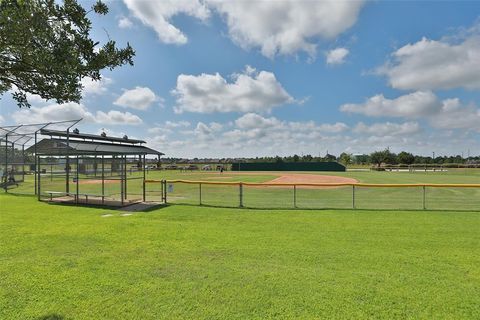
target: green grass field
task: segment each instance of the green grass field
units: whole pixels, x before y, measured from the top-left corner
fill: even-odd
[[[243,206],[251,208],[269,208],[288,209],[296,207],[302,209],[347,209],[353,207],[351,186],[332,189],[320,189],[298,188],[294,194],[293,188],[277,187],[262,188],[244,186],[243,191]],[[401,184],[424,183],[455,183],[459,184],[480,183],[480,170],[470,169],[450,170],[446,172],[355,172],[319,172],[324,175],[336,175],[354,178],[360,182],[371,183],[396,183]],[[415,210],[423,209],[423,191],[421,187],[411,188],[375,188],[357,187],[355,191],[355,209],[392,209]],[[480,188],[426,188],[425,206],[428,210],[477,210],[480,206]],[[202,172],[150,171],[147,175],[147,179],[177,179],[234,182],[265,182],[276,178],[275,173],[269,172],[251,174],[247,172],[241,174]],[[222,207],[239,207],[239,193],[238,186],[223,186],[203,184],[201,204]],[[168,202],[182,204],[200,204],[199,186],[177,183],[168,195]],[[41,177],[42,191],[65,191],[65,181],[63,176],[51,176],[47,174]],[[129,200],[142,199],[142,173],[129,174],[128,188]],[[105,184],[105,194],[115,199],[120,199],[120,180],[115,180],[119,182]],[[148,184],[147,189],[147,200],[156,201],[161,200],[160,184]],[[100,184],[80,184],[78,193],[102,194]],[[33,176],[27,176],[27,181],[12,192],[31,192],[33,188]],[[75,193],[75,184],[71,183],[71,190]],[[42,196],[49,197],[44,192]],[[87,177],[81,176],[82,181]]]
[[[369,318],[480,319],[480,210],[463,211],[381,210],[263,210],[173,205],[148,212],[124,216],[121,211],[99,208],[53,205],[37,201],[35,197],[1,193],[0,198],[0,319],[296,319],[329,318],[360,319]],[[354,177],[363,182],[403,183],[479,183],[479,171],[446,173],[419,173],[347,172],[342,174]],[[200,173],[149,172],[149,178],[188,179],[208,178]],[[230,180],[268,181],[271,177],[266,174],[255,176],[238,176]]]

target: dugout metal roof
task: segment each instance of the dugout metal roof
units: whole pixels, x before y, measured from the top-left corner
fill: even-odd
[[[68,132],[57,130],[41,129],[39,134],[59,137],[68,137],[71,139],[76,139],[104,141],[115,142],[134,144],[139,144],[146,143],[145,141],[141,140],[126,138],[114,137],[90,134],[81,133],[77,132]]]
[[[67,140],[65,139],[52,139],[43,139],[35,145],[28,148],[24,151],[31,152],[35,152],[39,155],[55,156],[64,155],[74,156],[79,155],[164,155],[164,154],[156,150],[143,146],[137,145],[133,145],[109,143],[90,141]]]

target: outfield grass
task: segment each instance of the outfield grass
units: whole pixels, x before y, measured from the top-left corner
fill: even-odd
[[[54,315],[59,319],[173,319],[348,318],[353,319],[374,318],[480,319],[480,212],[358,211],[249,210],[199,207],[176,205],[146,213],[122,216],[119,211],[39,203],[32,197],[0,194],[0,319],[39,319]]]
[[[421,187],[411,188],[375,188],[357,187],[355,191],[355,203],[353,203],[352,187],[344,187],[333,189],[313,189],[298,188],[294,194],[293,188],[277,187],[262,188],[244,186],[243,191],[243,206],[253,208],[292,208],[315,209],[322,208],[345,209],[354,207],[362,209],[392,209],[415,210],[423,209],[423,191]],[[480,183],[480,170],[470,169],[452,169],[446,172],[377,172],[373,171],[363,172],[313,172],[314,174],[335,175],[354,178],[361,182],[372,183],[385,183],[408,184],[416,183],[457,184]],[[218,186],[203,184],[201,202],[199,185],[173,184],[174,188],[168,194],[169,203],[198,204],[227,207],[236,207],[240,206],[238,186]],[[426,188],[425,205],[427,209],[438,210],[478,210],[480,206],[480,188]],[[235,182],[266,182],[276,178],[275,172],[245,172],[232,174],[228,171],[221,174],[217,172],[184,172],[168,171],[151,171],[147,173],[147,179],[180,179],[189,180]],[[135,172],[127,176],[134,179],[128,181],[129,200],[142,200],[142,172]],[[47,174],[41,177],[42,191],[65,191],[65,181],[63,176],[51,176]],[[102,195],[101,184],[84,184],[86,176],[81,176],[82,183],[79,187],[79,193]],[[105,183],[105,195],[115,199],[120,199],[120,179],[117,183]],[[161,200],[160,184],[147,184],[147,200],[154,201]],[[27,181],[11,192],[33,192],[33,176],[27,176]],[[76,192],[76,186],[72,182],[71,191]]]

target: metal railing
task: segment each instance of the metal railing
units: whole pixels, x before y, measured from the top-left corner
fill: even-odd
[[[271,208],[294,208],[317,209],[335,208],[348,209],[392,209],[423,210],[427,209],[438,210],[459,210],[480,211],[480,184],[383,184],[361,183],[264,183],[175,180],[146,180],[144,200],[149,201],[161,201],[166,203],[217,206],[222,207]]]

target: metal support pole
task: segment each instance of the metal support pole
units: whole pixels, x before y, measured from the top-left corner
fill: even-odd
[[[294,208],[297,208],[296,199],[296,185],[293,185],[293,194]]]
[[[167,204],[167,181],[165,180],[163,180],[163,184],[164,198],[164,203]]]
[[[145,183],[146,177],[145,171],[143,168],[143,200],[145,203],[146,199],[146,187]],[[146,156],[144,154],[143,156],[143,167],[145,167],[146,160]]]
[[[164,195],[164,184],[162,179],[160,186],[161,184],[161,200],[163,203],[165,198]]]
[[[69,149],[69,129],[67,129],[67,139],[66,158],[66,193],[69,194],[69,185],[70,172],[70,168]]]
[[[199,204],[202,205],[202,185],[203,184],[199,183]]]
[[[8,132],[5,136],[5,169],[4,177],[1,178],[3,179],[5,177],[6,180],[4,181],[5,183],[4,188],[5,192],[7,192],[8,186],[8,165]]]
[[[124,191],[125,200],[127,200],[127,156],[123,156],[123,183],[125,184]]]
[[[37,194],[37,173],[38,169],[37,158],[37,130],[35,133],[35,138],[34,136],[35,141],[34,148],[34,177],[35,181],[34,182],[34,186],[35,194]]]
[[[123,173],[123,164],[122,157],[120,157],[120,163],[119,167],[120,171],[120,178],[121,196],[121,203],[123,206],[124,202],[124,183],[123,178],[124,180]]]
[[[239,183],[239,207],[243,207],[243,184],[241,183]]]
[[[24,143],[22,146],[22,181],[25,181],[25,156]]]
[[[76,161],[76,203],[78,203],[79,195],[79,158],[77,154]]]
[[[36,183],[37,181],[35,188],[36,186],[35,192],[37,195],[37,199],[40,200],[41,189],[40,176],[40,160],[39,156],[35,155],[35,160],[37,164],[38,162],[38,166],[36,166],[36,175],[35,173],[36,179]],[[38,191],[37,189],[38,186]]]
[[[424,184],[423,189],[423,208],[425,211],[426,207],[426,188]]]
[[[104,155],[102,155],[102,161],[101,159],[102,169],[102,204],[104,204],[105,190],[105,183],[104,166]]]
[[[355,199],[355,185],[352,185],[352,208],[354,209],[356,208]]]

